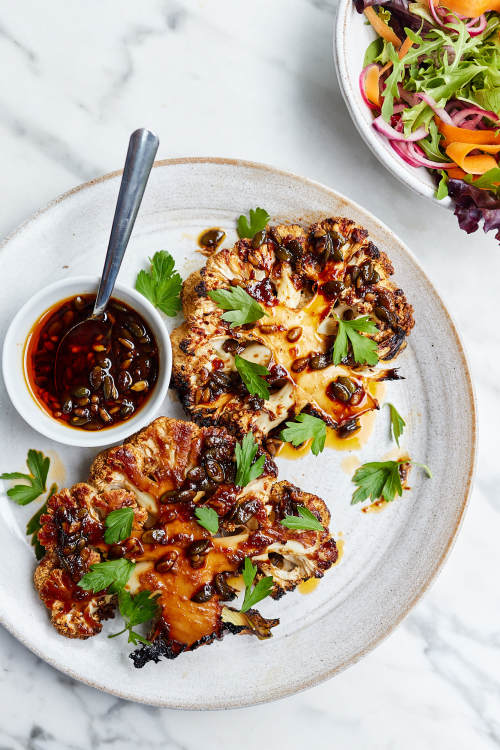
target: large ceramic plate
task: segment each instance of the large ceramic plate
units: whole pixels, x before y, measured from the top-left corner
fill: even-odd
[[[176,659],[134,670],[125,641],[105,638],[117,626],[107,623],[102,634],[87,641],[71,641],[55,633],[31,583],[35,560],[25,534],[25,523],[34,508],[18,508],[2,493],[0,500],[0,621],[25,645],[55,667],[84,682],[123,697],[158,705],[186,708],[238,707],[285,696],[332,676],[360,658],[391,632],[425,591],[444,561],[459,527],[470,490],[475,450],[475,409],[469,371],[458,335],[440,298],[411,253],[391,231],[358,205],[314,182],[256,164],[224,160],[190,159],[159,162],[153,171],[120,277],[121,282],[132,284],[138,270],[156,249],[169,249],[184,277],[205,261],[196,250],[196,237],[203,228],[221,225],[228,233],[227,243],[234,240],[235,217],[258,204],[266,208],[274,221],[312,220],[331,215],[347,215],[367,227],[374,242],[390,254],[398,280],[415,308],[416,327],[398,364],[405,380],[388,384],[385,398],[395,403],[409,424],[402,445],[414,459],[431,464],[434,479],[426,479],[417,469],[411,473],[412,490],[377,514],[366,514],[350,503],[353,454],[327,449],[319,456],[293,461],[279,460],[281,476],[325,498],[331,510],[333,534],[343,540],[344,555],[312,594],[293,593],[276,602],[266,599],[259,607],[265,616],[280,616],[281,622],[272,639],[262,643],[250,637],[230,637]],[[0,330],[2,335],[15,312],[37,289],[59,278],[100,271],[119,185],[118,172],[71,191],[31,219],[6,241],[0,254]],[[65,485],[84,478],[95,451],[53,444],[36,433],[16,414],[0,382],[0,415],[2,434],[1,471],[23,470],[27,448],[39,448],[53,457],[51,480]],[[361,461],[379,460],[395,449],[389,437],[388,409],[381,410],[369,441],[353,455]],[[168,395],[161,413],[179,417],[183,415],[174,395]],[[179,321],[166,319],[169,330]]]

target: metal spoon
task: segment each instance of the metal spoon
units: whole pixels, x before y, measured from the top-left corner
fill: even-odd
[[[138,129],[132,133],[130,139],[102,275],[92,315],[88,318],[72,327],[62,339],[57,349],[54,372],[56,389],[60,391],[63,385],[64,362],[78,352],[86,352],[99,335],[102,340],[109,340],[111,329],[105,311],[114,288],[116,280],[132,231],[159,144],[159,138],[148,129]]]

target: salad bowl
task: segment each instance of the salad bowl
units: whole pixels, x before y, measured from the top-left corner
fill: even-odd
[[[352,0],[339,0],[334,37],[334,56],[340,88],[350,115],[359,133],[367,145],[378,159],[392,175],[418,194],[435,202],[448,209],[452,208],[452,200],[448,197],[438,201],[435,196],[436,186],[429,171],[424,167],[413,167],[403,161],[391,147],[388,139],[376,131],[373,125],[373,114],[362,98],[359,83],[360,74],[364,67],[363,62],[367,47],[377,36],[371,25],[367,23],[364,15],[357,12]]]

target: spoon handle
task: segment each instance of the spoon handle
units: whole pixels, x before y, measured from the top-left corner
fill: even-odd
[[[93,315],[99,315],[105,310],[115,285],[116,280],[130,237],[159,144],[159,139],[155,134],[146,129],[138,129],[132,133],[130,139],[118,197],[105,261],[102,275],[94,308]]]

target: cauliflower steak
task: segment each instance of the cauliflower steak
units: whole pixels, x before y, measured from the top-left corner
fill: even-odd
[[[311,577],[320,577],[337,561],[337,547],[328,530],[330,514],[323,500],[277,478],[276,464],[261,448],[256,455],[264,457],[263,473],[244,487],[235,484],[235,437],[218,427],[200,427],[192,423],[161,417],[124,443],[99,454],[92,464],[89,481],[58,492],[49,499],[46,513],[41,518],[40,542],[47,551],[35,573],[35,586],[51,614],[52,623],[62,635],[83,639],[100,632],[104,619],[113,615],[117,596],[105,590],[94,594],[79,587],[80,578],[97,562],[125,558],[136,564],[125,588],[133,595],[145,590],[157,595],[158,610],[149,635],[150,642],[130,654],[137,668],[163,657],[171,658],[222,637],[225,632],[251,633],[265,639],[280,620],[266,619],[253,609],[243,613],[227,605],[238,593],[230,583],[241,571],[246,557],[257,567],[256,581],[265,576],[273,576],[272,597],[276,599]],[[111,511],[125,507],[133,508],[132,532],[126,540],[110,545],[105,542],[106,517]],[[279,522],[286,516],[297,515],[299,506],[306,506],[324,527],[319,531],[289,529]],[[219,531],[212,535],[196,521],[195,510],[201,507],[212,508],[218,516]]]
[[[260,441],[277,434],[283,422],[304,410],[322,419],[343,438],[359,429],[359,416],[378,407],[371,383],[386,379],[398,379],[398,374],[387,365],[405,348],[407,336],[414,324],[412,310],[403,292],[392,283],[393,267],[387,256],[368,239],[366,230],[347,218],[329,218],[306,228],[294,224],[273,226],[255,237],[238,241],[233,248],[221,250],[209,257],[204,268],[190,276],[183,285],[182,302],[186,321],[172,333],[174,359],[173,383],[189,416],[200,425],[222,425],[239,437],[252,430]],[[333,347],[338,329],[338,319],[350,320],[367,315],[376,326],[376,333],[367,334],[376,344],[379,363],[376,367],[356,364],[350,343],[347,354],[338,366],[333,364]],[[255,322],[233,327],[221,317],[223,312],[206,293],[239,285],[260,304],[266,315]],[[270,394],[267,400],[249,394],[235,366],[235,354],[266,367]]]

